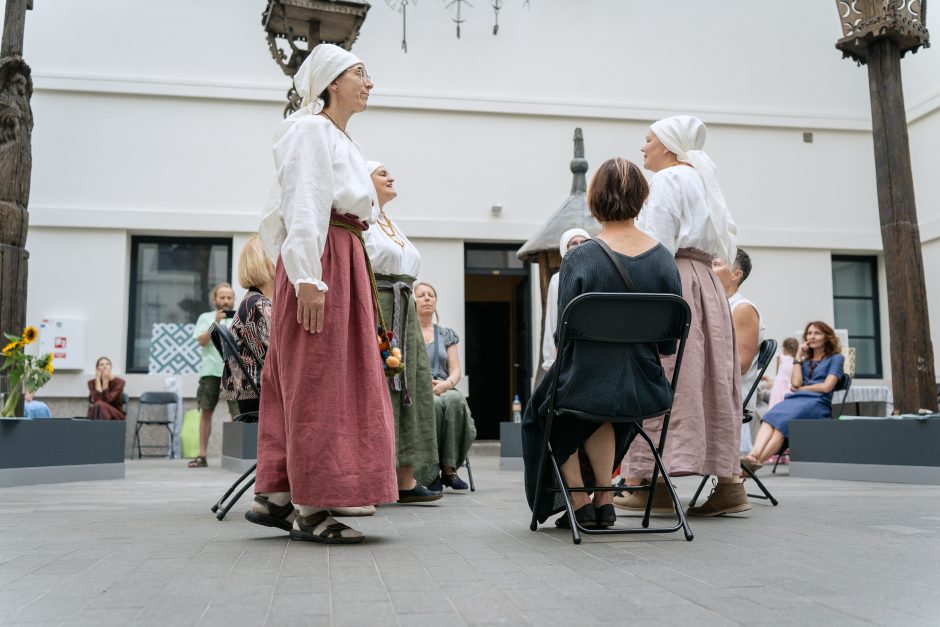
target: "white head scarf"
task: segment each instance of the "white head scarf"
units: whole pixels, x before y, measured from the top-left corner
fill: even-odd
[[[676,155],[678,161],[692,165],[701,178],[705,189],[711,224],[723,249],[716,252],[725,264],[730,265],[736,254],[736,243],[737,229],[723,196],[717,177],[717,167],[703,150],[708,130],[702,121],[692,116],[682,115],[667,118],[657,121],[651,126],[651,130],[664,146]]]
[[[287,132],[294,123],[305,116],[318,114],[323,110],[325,103],[319,96],[338,76],[351,67],[362,62],[356,55],[334,44],[323,43],[316,45],[297,71],[293,80],[295,89],[302,99],[300,109],[287,117],[274,134],[274,143],[278,142]]]
[[[375,172],[379,168],[384,166],[384,164],[380,162],[376,161],[366,161],[367,169],[370,175]]]
[[[589,233],[583,229],[579,228],[572,228],[563,233],[560,239],[560,252],[562,257],[564,257],[568,250],[568,245],[572,239],[579,236],[584,238],[585,240],[592,239]]]
[[[333,44],[321,43],[314,48],[301,65],[294,77],[294,85],[297,92],[302,97],[302,108],[311,108],[310,113],[316,114],[323,109],[325,102],[319,97],[322,93],[342,72],[351,67],[362,62],[357,56],[346,50]]]

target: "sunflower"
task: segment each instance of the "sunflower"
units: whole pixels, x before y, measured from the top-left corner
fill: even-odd
[[[51,357],[47,362],[44,367],[45,369],[50,375],[54,373],[53,359],[52,361]]]
[[[20,344],[17,342],[9,342],[2,350],[2,355],[7,356],[11,354]]]
[[[22,336],[22,340],[28,345],[36,340],[38,336],[38,330],[33,326],[29,326],[24,329]]]

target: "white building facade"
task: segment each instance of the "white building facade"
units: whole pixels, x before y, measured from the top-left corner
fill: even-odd
[[[368,111],[353,118],[349,130],[369,158],[386,163],[398,181],[399,198],[387,208],[424,254],[422,276],[439,290],[441,322],[457,330],[473,388],[474,364],[497,363],[510,382],[494,402],[508,414],[509,401],[536,369],[540,321],[535,268],[514,269],[507,251],[525,241],[565,198],[569,190],[573,129],[583,128],[589,172],[612,155],[640,161],[639,147],[652,120],[679,113],[697,114],[710,126],[706,149],[719,166],[723,189],[740,230],[739,244],[751,253],[755,269],[742,290],[762,308],[769,336],[782,340],[815,318],[850,328],[872,382],[890,381],[888,312],[878,216],[866,69],[853,67],[833,47],[841,32],[833,2],[798,0],[758,7],[748,0],[651,2],[532,0],[530,8],[507,2],[495,38],[487,2],[470,10],[459,41],[442,3],[421,3],[408,11],[408,54],[400,49],[401,17],[382,2],[375,2],[354,48],[376,83]],[[234,275],[238,252],[257,224],[272,175],[271,136],[281,117],[288,82],[270,57],[260,23],[263,0],[146,3],[139,0],[95,0],[79,3],[38,2],[27,18],[25,52],[35,83],[28,319],[85,319],[86,368],[58,372],[42,394],[49,398],[82,397],[97,355],[109,355],[132,395],[163,387],[163,377],[144,373],[147,325],[161,321],[160,289],[173,290],[174,277],[192,283],[180,258],[204,268],[202,283]],[[940,337],[940,179],[935,173],[940,130],[940,53],[927,50],[902,62],[933,337]],[[193,251],[171,259],[164,246],[191,245]],[[196,375],[186,375],[183,394],[194,396]],[[144,284],[155,277],[162,287],[148,292]]]

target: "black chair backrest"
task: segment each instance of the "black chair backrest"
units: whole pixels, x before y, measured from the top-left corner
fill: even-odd
[[[690,329],[691,312],[687,303],[679,296],[671,294],[631,293],[604,293],[597,292],[583,294],[575,298],[566,306],[559,324],[560,333],[557,353],[561,356],[568,343],[579,341],[597,341],[629,344],[634,343],[679,343],[671,386],[675,391],[682,360],[682,349]],[[556,389],[561,363],[554,373],[551,392],[553,398]]]
[[[681,340],[688,334],[691,315],[688,305],[681,297],[669,294],[625,293],[597,293],[582,294],[571,301],[564,310],[559,326],[563,336],[569,339],[629,343],[655,343]]]
[[[223,359],[227,362],[231,359],[234,361],[241,371],[245,380],[256,394],[260,396],[260,392],[242,359],[239,350],[239,342],[228,327],[213,323],[210,327],[209,332],[211,340]],[[247,347],[249,352],[259,371],[262,369],[262,363],[260,359],[250,347]]]
[[[129,394],[125,391],[122,395],[122,408],[125,414],[127,414],[129,406],[130,398]]]
[[[844,374],[837,383],[833,390],[834,393],[840,391],[844,392],[843,393],[838,412],[832,414],[833,419],[839,419],[844,411],[848,394],[851,388],[853,380],[852,376],[848,374]]]
[[[760,381],[773,358],[776,353],[778,344],[776,340],[772,339],[765,339],[760,345],[757,357],[757,363],[758,371],[755,379],[745,397],[742,405],[746,408],[753,394],[755,393]]]
[[[161,405],[176,404],[178,401],[178,395],[174,392],[144,392],[139,399],[139,404],[150,404]]]

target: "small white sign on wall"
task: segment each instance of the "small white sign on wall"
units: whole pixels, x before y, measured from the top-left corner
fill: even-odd
[[[85,327],[86,321],[82,319],[68,319],[48,318],[41,321],[39,332],[39,353],[52,353],[54,367],[58,370],[82,370],[86,367],[85,340]]]

